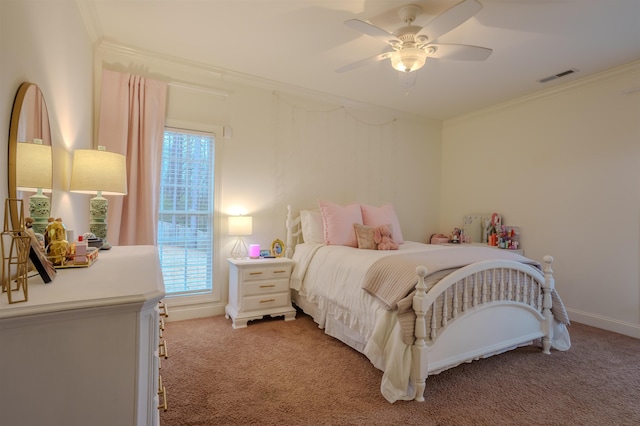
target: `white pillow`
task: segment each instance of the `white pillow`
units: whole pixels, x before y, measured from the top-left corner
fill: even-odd
[[[304,242],[311,243],[317,243],[324,244],[324,229],[321,212],[317,210],[302,210],[300,213],[302,234]]]
[[[356,235],[353,224],[363,224],[361,210],[359,204],[352,204],[345,206],[340,205],[326,201],[318,200],[322,217],[324,228],[324,242],[328,245],[340,245],[353,247],[357,248],[358,246]]]

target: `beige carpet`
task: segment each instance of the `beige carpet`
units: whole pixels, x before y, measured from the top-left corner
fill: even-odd
[[[171,357],[162,362],[161,373],[168,392],[169,411],[161,413],[161,426],[190,425],[384,425],[397,424],[450,425],[640,425],[640,340],[578,324],[570,326],[572,345],[571,351],[544,355],[537,347],[525,347],[487,359],[465,364],[428,378],[425,403],[407,402],[388,403],[379,393],[381,373],[362,355],[323,333],[308,316],[298,313],[296,321],[285,322],[280,318],[249,322],[249,328],[234,330],[224,316],[168,323],[165,332]]]

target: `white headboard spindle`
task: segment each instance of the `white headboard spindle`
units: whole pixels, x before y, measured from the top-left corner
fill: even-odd
[[[286,226],[287,234],[285,248],[285,257],[292,258],[294,250],[294,245],[300,242],[301,228],[301,219],[299,215],[294,218],[291,209],[291,205],[287,205],[287,211]]]

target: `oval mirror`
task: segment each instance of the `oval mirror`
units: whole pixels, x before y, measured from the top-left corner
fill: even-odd
[[[43,95],[38,86],[34,84],[25,82],[21,84],[15,98],[10,123],[8,167],[8,193],[10,199],[23,199],[24,215],[34,218],[34,231],[43,233],[51,210],[51,202],[49,197],[43,194],[52,191],[52,180],[51,136],[47,106]],[[11,226],[15,229],[19,229],[23,226],[16,203],[10,203]]]

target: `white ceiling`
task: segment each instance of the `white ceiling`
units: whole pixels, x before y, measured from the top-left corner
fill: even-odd
[[[198,0],[77,0],[90,10],[92,31],[98,38],[150,51],[201,63],[214,68],[261,78],[368,104],[377,105],[436,119],[445,119],[574,80],[640,59],[640,0],[480,0],[484,7],[472,18],[459,27],[439,38],[437,42],[468,44],[493,48],[493,54],[485,62],[467,62],[430,59],[418,72],[415,86],[406,94],[399,84],[398,72],[392,69],[388,60],[341,74],[334,72],[337,68],[381,52],[386,46],[382,41],[363,35],[343,24],[345,20],[355,18],[368,21],[391,31],[402,25],[396,13],[401,6],[411,3],[420,5],[425,13],[417,18],[416,24],[422,25],[460,0],[453,0]],[[577,73],[542,84],[537,80],[573,68]]]

